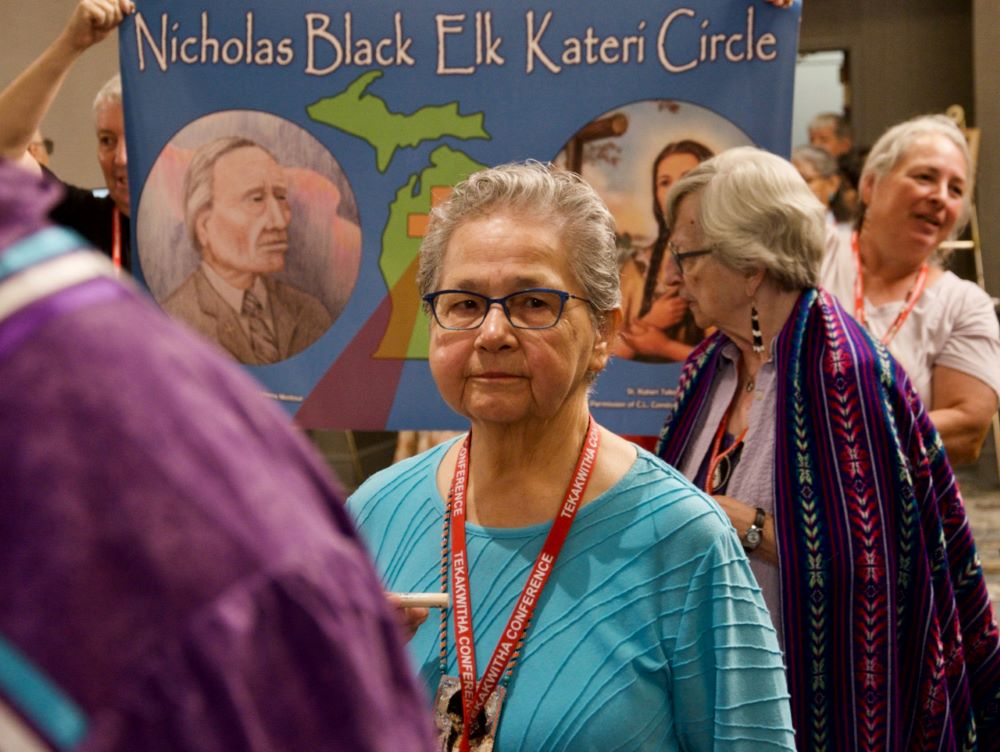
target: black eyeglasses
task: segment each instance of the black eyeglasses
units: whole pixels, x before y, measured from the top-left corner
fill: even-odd
[[[683,277],[684,273],[683,262],[686,259],[695,258],[713,253],[713,248],[709,248],[687,251],[680,251],[676,245],[672,242],[668,242],[667,247],[670,252],[673,261],[680,276]]]
[[[500,305],[512,327],[523,329],[546,329],[555,326],[561,318],[567,299],[580,300],[592,305],[591,301],[564,291],[546,288],[532,288],[515,292],[499,298],[492,298],[478,293],[462,290],[441,290],[422,296],[441,328],[452,330],[470,330],[478,328],[485,320],[492,305]]]

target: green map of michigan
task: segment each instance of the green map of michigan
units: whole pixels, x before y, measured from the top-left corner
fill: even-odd
[[[465,116],[458,113],[458,103],[424,107],[410,114],[395,113],[390,111],[384,100],[366,92],[369,86],[382,75],[382,71],[376,70],[361,75],[342,93],[321,99],[307,107],[307,114],[314,120],[337,128],[367,141],[376,152],[376,167],[381,173],[387,169],[397,148],[416,147],[423,142],[448,136],[463,139],[488,139],[489,135],[483,128],[483,112]]]
[[[392,359],[427,359],[429,341],[428,321],[422,307],[416,283],[419,248],[430,210],[434,204],[447,198],[452,186],[470,174],[487,166],[448,145],[441,145],[430,154],[430,164],[410,176],[405,184],[397,188],[383,232],[379,265],[392,301],[392,311],[386,331],[374,357]],[[359,77],[342,93],[322,99],[306,108],[309,117],[318,122],[344,131],[367,142],[375,150],[377,172],[384,174],[397,150],[448,137],[462,139],[490,139],[483,126],[484,114],[460,115],[457,103],[424,107],[411,114],[392,113],[383,99],[365,92],[371,83],[381,77],[382,71],[370,71]]]

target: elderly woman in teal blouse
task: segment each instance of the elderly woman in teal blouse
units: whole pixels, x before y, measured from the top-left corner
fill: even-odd
[[[505,750],[780,750],[794,747],[786,686],[774,630],[738,539],[719,507],[663,462],[596,424],[588,412],[588,389],[604,366],[621,317],[613,219],[601,200],[578,176],[529,162],[484,170],[458,186],[449,201],[435,208],[421,249],[419,284],[431,320],[430,367],[443,399],[472,424],[468,434],[377,473],[348,502],[390,591],[449,591],[452,606],[418,628],[409,648],[434,701],[443,749]]]

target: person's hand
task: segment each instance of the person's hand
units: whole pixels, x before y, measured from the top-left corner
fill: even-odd
[[[611,352],[612,356],[621,358],[632,359],[636,356],[635,350],[628,344],[626,340],[629,330],[621,330],[615,338],[612,344]]]
[[[688,309],[688,302],[677,296],[671,297],[660,297],[653,302],[648,312],[639,319],[643,325],[665,329],[680,322]]]
[[[72,47],[82,51],[101,41],[129,15],[135,11],[134,3],[130,0],[80,0],[69,19],[64,34]]]
[[[793,0],[765,0],[769,3],[777,7],[782,8],[788,8],[793,4]]]
[[[667,337],[661,329],[636,322],[628,330],[620,334],[621,342],[634,353],[633,357],[638,356],[653,357],[673,361],[683,361],[691,351],[692,347]]]
[[[621,332],[621,339],[633,352],[639,355],[655,355],[658,345],[668,338],[657,327],[645,325],[637,321],[626,331]]]
[[[405,634],[407,641],[411,640],[420,626],[428,619],[430,611],[425,607],[405,607],[401,606],[399,600],[391,593],[387,593],[386,596],[388,601],[392,604],[396,611],[398,621]]]

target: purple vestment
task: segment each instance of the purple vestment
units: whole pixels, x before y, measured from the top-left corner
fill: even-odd
[[[0,282],[0,712],[0,728],[13,723],[47,749],[213,751],[430,750],[429,707],[410,674],[393,614],[324,467],[252,380],[210,347],[176,325],[134,290],[102,275],[66,286],[4,315],[3,296],[33,272],[91,255],[71,252],[7,274]],[[61,236],[43,220],[53,192],[0,161],[0,278],[12,243],[21,250],[41,232]]]

